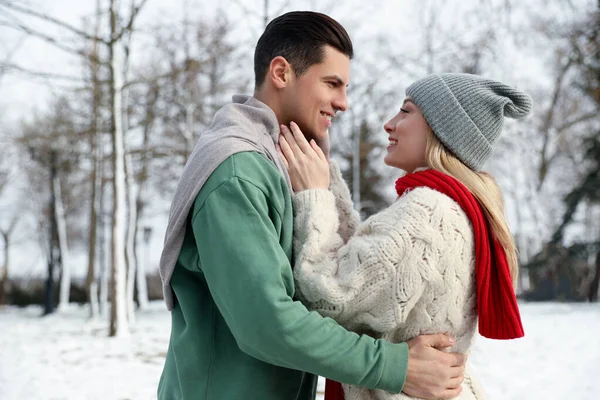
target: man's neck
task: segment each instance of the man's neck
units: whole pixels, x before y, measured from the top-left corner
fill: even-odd
[[[279,124],[281,124],[281,117],[280,104],[275,97],[271,94],[267,93],[263,90],[255,90],[253,96],[253,97],[262,102],[270,108],[274,113],[277,119]]]

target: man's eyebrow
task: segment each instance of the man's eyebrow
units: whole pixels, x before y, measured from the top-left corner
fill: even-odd
[[[336,84],[340,85],[340,86],[344,85],[344,83],[343,79],[337,75],[330,75],[322,78],[324,80],[332,80],[336,82]],[[347,87],[350,85],[348,84],[345,85]]]

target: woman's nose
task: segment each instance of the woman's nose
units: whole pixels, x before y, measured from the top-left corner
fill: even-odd
[[[392,124],[392,121],[388,121],[384,126],[384,130],[388,133],[389,133],[393,132],[394,128],[394,124]]]

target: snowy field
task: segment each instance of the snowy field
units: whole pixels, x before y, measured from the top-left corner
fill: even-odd
[[[0,309],[0,400],[85,400],[92,399],[115,400],[154,399],[157,385],[167,347],[170,321],[162,302],[155,302],[149,311],[138,314],[137,326],[129,339],[110,339],[106,337],[107,326],[105,322],[86,321],[86,309],[76,308],[64,314],[40,318],[41,309],[36,307]],[[565,400],[600,399],[600,304],[520,304],[527,338],[511,342],[491,341],[479,337],[470,358],[471,366],[486,389],[490,399]]]

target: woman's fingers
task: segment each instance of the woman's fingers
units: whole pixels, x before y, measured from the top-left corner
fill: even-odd
[[[277,144],[276,147],[276,149],[283,163],[287,170],[289,170],[289,164],[279,144]]]
[[[327,189],[329,186],[329,166],[324,154],[314,140],[309,143],[295,124],[292,124],[295,133],[294,135],[288,127],[282,125],[279,139],[278,150],[288,171],[292,185],[293,190],[297,192],[303,190],[320,188]],[[306,151],[301,151],[298,141],[306,147]]]
[[[296,123],[292,121],[289,129],[286,125],[281,125],[281,130],[297,159],[303,154],[312,157],[316,155],[319,159],[327,161],[327,158],[319,145],[318,146],[313,138],[309,143],[304,135]]]
[[[305,153],[300,149],[300,148],[294,136],[294,135],[286,125],[281,125],[281,131],[293,153],[298,156]]]
[[[311,151],[311,147],[304,135],[296,123],[292,121],[290,124],[291,131],[294,139],[299,148],[300,149],[306,154],[310,154]]]
[[[279,137],[279,145],[282,151],[282,152],[286,159],[288,163],[292,161],[294,158],[294,153],[284,135],[282,133]]]
[[[318,145],[314,139],[311,139],[310,144],[310,145],[312,148],[317,154],[320,159],[325,162],[328,162],[327,158],[324,153],[320,146]]]

